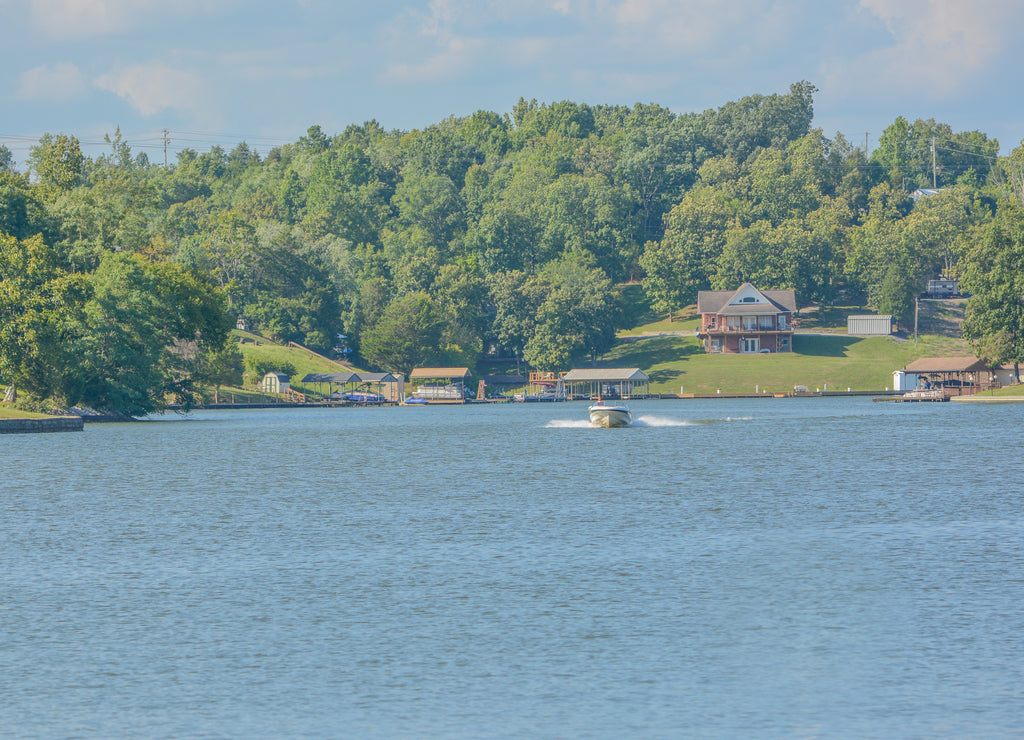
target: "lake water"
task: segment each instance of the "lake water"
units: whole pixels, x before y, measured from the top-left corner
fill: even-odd
[[[584,403],[420,408],[216,411],[135,424],[90,425],[82,434],[0,436],[0,737],[17,738],[1020,738],[1024,724],[1024,405],[900,404],[829,398],[633,402],[634,426],[610,430],[590,428]]]

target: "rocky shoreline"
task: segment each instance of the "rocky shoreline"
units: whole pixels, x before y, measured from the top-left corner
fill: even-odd
[[[85,422],[81,416],[56,416],[51,418],[11,419],[0,419],[0,434],[35,433],[47,433],[83,431]]]

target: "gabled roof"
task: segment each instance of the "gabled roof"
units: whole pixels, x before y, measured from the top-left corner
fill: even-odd
[[[356,381],[357,376],[352,373],[311,373],[302,378],[302,383],[335,383],[342,384]]]
[[[909,364],[904,368],[906,372],[916,373],[961,372],[975,372],[989,370],[988,366],[976,357],[947,357],[945,358],[921,358]]]
[[[579,382],[596,381],[611,382],[634,381],[646,381],[650,378],[638,368],[610,368],[604,369],[592,368],[586,369],[573,369],[564,375],[563,382]]]
[[[697,312],[703,314],[738,315],[794,312],[797,310],[795,293],[792,289],[774,290],[759,290],[750,283],[745,283],[734,291],[698,291]],[[748,301],[743,301],[744,298],[753,299]]]
[[[397,382],[397,377],[390,373],[381,373],[359,372],[354,374],[351,382],[372,383],[390,383]]]
[[[414,368],[410,375],[410,379],[460,379],[469,377],[470,373],[468,367],[436,367],[432,368]]]
[[[286,373],[279,371],[269,371],[264,375],[264,379],[269,376],[273,376],[277,377],[280,381],[287,382],[289,381],[289,377]]]

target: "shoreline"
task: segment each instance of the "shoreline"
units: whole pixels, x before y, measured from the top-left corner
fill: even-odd
[[[47,433],[84,431],[84,421],[82,416],[56,416],[51,418],[18,418],[0,419],[0,434]]]

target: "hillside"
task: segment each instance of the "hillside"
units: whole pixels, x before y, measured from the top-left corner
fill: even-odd
[[[639,324],[618,334],[617,344],[600,358],[599,365],[642,368],[651,378],[651,390],[656,393],[721,393],[788,392],[798,385],[814,389],[876,391],[893,386],[892,372],[921,357],[971,355],[971,351],[960,332],[964,300],[920,301],[918,341],[914,342],[913,329],[890,337],[858,337],[846,335],[847,315],[874,313],[864,306],[813,307],[799,312],[799,327],[792,354],[725,355],[705,353],[694,336],[699,322],[693,305],[680,311],[678,320],[669,322],[645,310],[641,298],[629,286],[623,288],[630,309]]]

